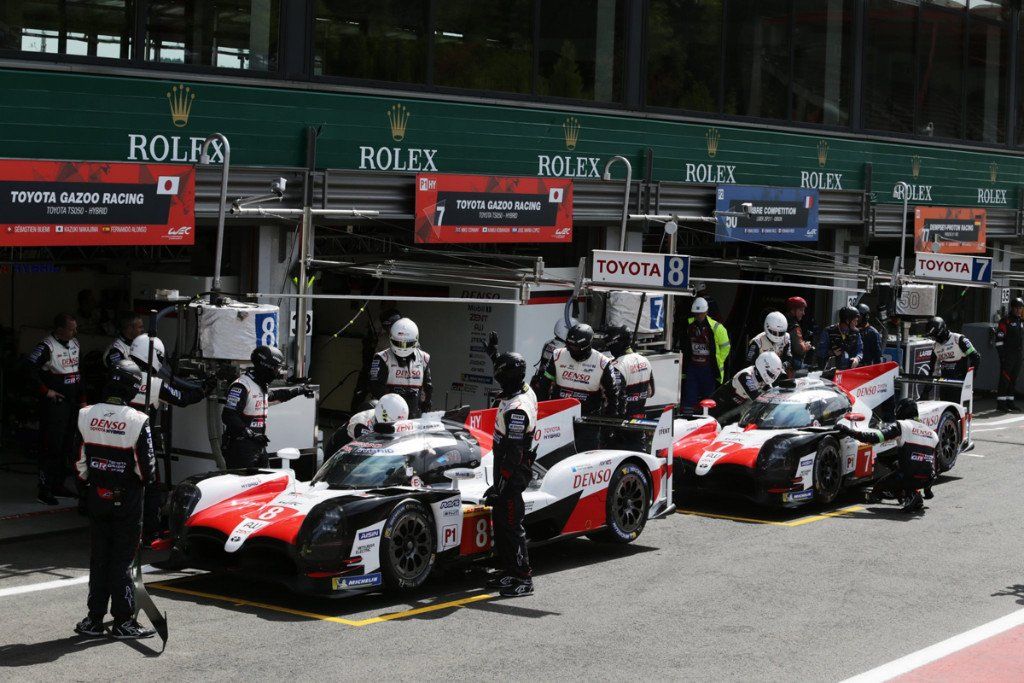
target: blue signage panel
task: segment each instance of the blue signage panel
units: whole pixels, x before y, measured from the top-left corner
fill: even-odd
[[[744,203],[751,204],[748,216],[719,216],[716,227],[716,242],[815,242],[818,238],[819,217],[818,212],[818,191],[814,189],[729,185],[719,185],[716,192],[716,211],[742,212]]]

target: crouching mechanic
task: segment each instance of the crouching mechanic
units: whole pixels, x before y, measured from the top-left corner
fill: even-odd
[[[267,412],[270,404],[284,402],[301,395],[312,398],[315,392],[305,385],[269,389],[270,382],[280,377],[284,366],[284,356],[277,347],[259,346],[251,354],[252,367],[248,369],[229,387],[225,406],[222,413],[222,421],[225,427],[225,458],[228,469],[266,467],[268,458],[265,449],[270,440],[266,435]]]
[[[760,353],[754,364],[736,373],[731,382],[720,387],[712,397],[717,405],[708,413],[724,424],[736,417],[741,407],[746,403],[755,399],[773,386],[784,371],[782,361],[774,351]]]
[[[956,380],[964,380],[969,369],[977,368],[981,360],[981,355],[964,334],[950,332],[943,318],[935,316],[930,319],[926,327],[925,336],[934,341],[931,355],[929,359],[929,373],[934,377]],[[961,387],[940,387],[939,396],[941,400],[959,403],[961,395]]]
[[[939,443],[938,435],[926,425],[918,421],[917,404],[912,399],[906,398],[898,400],[895,412],[896,421],[879,425],[876,429],[859,430],[840,421],[836,428],[844,435],[855,439],[860,442],[875,445],[895,439],[899,448],[893,471],[876,482],[869,498],[872,502],[880,502],[886,490],[895,489],[901,493],[904,504],[902,510],[908,512],[923,511],[924,505],[920,490],[924,488],[926,498],[932,498],[931,487],[936,471],[936,449]]]
[[[104,633],[103,621],[109,607],[114,620],[108,635],[118,639],[148,638],[154,635],[154,631],[142,627],[135,619],[134,585],[131,575],[131,567],[141,539],[141,522],[145,484],[154,481],[156,470],[155,455],[147,416],[127,405],[142,384],[142,371],[131,360],[121,360],[111,370],[100,403],[80,410],[77,423],[78,455],[76,469],[80,482],[86,487],[85,504],[90,521],[91,546],[88,605],[88,616],[76,625],[74,630],[81,635],[98,636]]]
[[[532,469],[536,453],[534,435],[537,423],[537,398],[534,392],[526,383],[526,362],[523,355],[507,352],[492,356],[494,378],[501,388],[493,436],[493,470],[494,484],[484,493],[484,501],[493,507],[494,543],[502,568],[501,574],[487,582],[487,588],[498,589],[502,597],[518,597],[533,594],[532,570],[530,566],[524,525],[525,509],[523,494],[532,477]]]
[[[371,397],[379,400],[384,394],[397,393],[405,399],[409,407],[410,417],[419,418],[423,412],[431,411],[433,389],[430,371],[430,355],[419,347],[419,335],[418,326],[409,318],[401,318],[393,323],[389,331],[390,347],[375,354],[371,361],[369,373],[369,382]]]

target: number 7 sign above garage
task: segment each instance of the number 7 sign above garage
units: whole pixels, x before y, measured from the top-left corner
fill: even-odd
[[[689,257],[684,255],[652,253],[593,250],[592,284],[614,285],[634,289],[661,289],[685,291],[689,288]]]

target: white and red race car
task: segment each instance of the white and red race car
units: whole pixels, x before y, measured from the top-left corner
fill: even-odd
[[[491,509],[480,502],[485,491],[493,483],[491,441],[496,409],[452,415],[435,414],[397,424],[393,434],[367,432],[328,459],[310,482],[298,482],[291,470],[252,469],[202,475],[187,480],[174,489],[169,506],[174,558],[179,565],[212,570],[239,571],[280,582],[297,591],[324,594],[348,594],[383,588],[404,589],[422,585],[436,565],[488,557],[492,547]],[[654,432],[651,453],[604,449],[576,453],[573,443],[580,404],[572,398],[539,403],[538,448],[533,480],[524,494],[527,536],[532,543],[583,534],[627,544],[639,536],[648,520],[672,512],[671,479],[672,412],[664,412],[659,421],[646,426]],[[278,452],[285,457],[298,456],[296,452]]]
[[[876,468],[876,459],[896,447],[891,441],[873,447],[839,435],[833,426],[848,413],[861,415],[872,425],[892,417],[896,394],[898,364],[890,362],[837,372],[830,380],[815,372],[802,379],[786,380],[749,404],[738,422],[721,428],[710,416],[675,421],[674,465],[677,491],[696,490],[743,497],[760,504],[794,507],[810,502],[829,503],[846,487],[865,484],[882,475],[882,468]],[[936,461],[940,473],[952,469],[960,452],[969,447],[973,370],[963,383],[960,403],[931,400],[918,401],[920,421],[935,429],[940,440]]]

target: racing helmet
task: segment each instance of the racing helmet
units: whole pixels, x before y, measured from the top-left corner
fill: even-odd
[[[590,356],[593,346],[594,331],[590,325],[583,323],[578,323],[570,328],[567,334],[565,342],[570,355],[575,361],[582,361],[586,359]]]
[[[787,299],[786,303],[788,309],[792,310],[802,308],[806,309],[808,305],[806,300],[803,298],[798,296],[794,296]]]
[[[788,323],[783,313],[776,311],[772,311],[766,317],[764,323],[764,331],[769,340],[776,344],[780,343],[784,340]]]
[[[269,382],[279,377],[285,362],[284,356],[278,348],[271,346],[258,346],[251,354],[250,359],[253,365],[253,369],[257,380],[263,382]]]
[[[514,352],[505,352],[495,358],[493,364],[493,372],[496,383],[501,387],[503,394],[510,396],[523,389],[525,382],[527,364],[525,359],[521,354]]]
[[[871,313],[871,309],[867,304],[861,303],[856,307],[860,320],[861,325],[866,326],[868,323],[868,318]]]
[[[859,313],[857,309],[851,306],[844,306],[838,310],[838,319],[840,323],[851,325],[853,320],[859,317]]]
[[[409,409],[406,400],[398,394],[390,393],[381,397],[374,409],[374,422],[376,426],[385,425],[392,425],[400,421],[408,419],[409,415]]]
[[[390,337],[390,346],[395,355],[399,357],[406,357],[410,356],[418,345],[418,339],[419,335],[418,326],[411,320],[407,318],[400,318],[393,323],[389,331]]]
[[[938,316],[934,316],[927,321],[924,336],[940,343],[947,341],[950,334],[944,319]]]
[[[558,340],[564,342],[571,326],[578,324],[578,322],[574,319],[570,319],[570,321],[567,325],[564,316],[560,316],[554,326],[554,337]]]
[[[699,314],[703,313],[706,314],[709,312],[709,305],[706,299],[702,297],[698,297],[693,300],[690,313]]]
[[[135,362],[123,358],[110,369],[103,393],[108,397],[118,398],[127,402],[132,400],[139,392],[143,383],[143,372]]]
[[[779,356],[773,351],[768,351],[760,354],[757,358],[754,365],[755,371],[762,381],[768,386],[773,386],[783,371],[783,365]]]
[[[607,329],[607,347],[614,357],[617,358],[628,352],[632,342],[632,336],[625,326],[612,326]]]
[[[1024,298],[1019,297],[1015,297],[1010,304],[1010,309],[1017,308],[1024,308]]]
[[[149,350],[151,337],[146,332],[134,338],[129,351],[129,356],[140,369],[148,367]],[[156,336],[152,337],[153,343],[153,353],[152,372],[157,373],[160,371],[165,361],[165,348],[163,342]]]
[[[912,419],[916,419],[919,417],[919,413],[917,404],[913,399],[907,398],[902,398],[897,403],[895,409],[895,416],[897,420]]]

